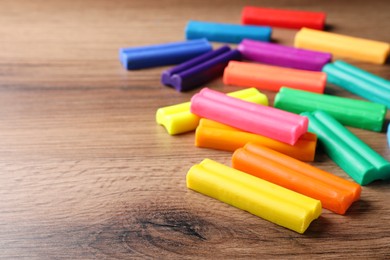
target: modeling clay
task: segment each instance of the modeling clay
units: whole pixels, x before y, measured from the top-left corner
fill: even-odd
[[[336,56],[349,58],[380,64],[384,63],[390,51],[390,46],[388,43],[377,41],[354,37],[338,34],[305,28],[303,28],[295,35],[295,47],[309,49],[319,51],[329,52]]]
[[[210,22],[194,21],[189,21],[186,28],[186,39],[193,39],[206,38],[210,41],[230,43],[237,43],[241,42],[244,38],[264,41],[270,41],[272,31],[271,27],[265,26],[242,25],[236,24],[231,24]]]
[[[327,74],[327,81],[355,94],[371,101],[383,104],[390,109],[390,81],[360,69],[345,62],[339,60],[331,64],[327,64],[322,70]]]
[[[190,112],[191,102],[186,102],[180,104],[159,108],[156,113],[156,122],[159,124],[164,126],[170,135],[174,135],[183,133],[195,130],[198,125],[200,118]],[[261,93],[255,88],[249,88],[229,93],[226,95],[242,99],[251,102],[268,106],[268,101],[267,96]]]
[[[153,45],[138,47],[133,47],[120,49],[119,56],[122,64],[125,69],[132,70],[153,67],[178,64],[212,50],[211,44],[205,39],[199,39],[188,41]]]
[[[193,89],[214,79],[222,75],[225,68],[230,60],[239,60],[241,56],[240,52],[236,50],[231,50],[229,46],[224,46],[216,50],[201,55],[163,72],[161,80],[163,84],[172,86],[179,91],[185,91]]]
[[[274,107],[294,113],[311,112],[317,110],[325,111],[331,115],[341,123],[341,124],[379,132],[381,131],[386,114],[386,107],[380,104],[359,100],[322,94],[318,94],[305,91],[297,90],[283,87],[275,97],[274,103]]]
[[[390,148],[390,122],[387,128],[387,134],[388,144]]]
[[[337,164],[352,178],[358,183],[362,185],[368,184],[375,180],[385,180],[390,178],[390,163],[372,149],[356,136],[347,129],[331,116],[325,112],[321,111],[317,111],[310,113],[309,111],[301,114],[309,118],[309,130],[317,134],[319,140],[328,156]]]
[[[322,30],[325,24],[326,14],[322,12],[317,12],[297,10],[275,9],[250,6],[243,7],[242,16],[242,24],[266,25],[274,27],[290,28],[297,29],[304,27]]]
[[[294,145],[301,136],[307,132],[307,118],[288,112],[274,108],[241,100],[207,88],[203,88],[199,93],[194,95],[191,100],[191,112],[201,117],[207,118],[225,124],[250,132],[263,135],[279,141]]]
[[[208,148],[227,151],[234,151],[239,148],[244,146],[246,143],[250,142],[268,147],[279,152],[290,156],[302,161],[312,162],[314,159],[317,141],[316,135],[308,132],[301,136],[295,144],[296,145],[290,145],[264,136],[243,131],[208,119],[202,118],[199,123],[198,127],[196,129],[195,140],[195,144],[197,147]]]
[[[344,214],[353,202],[360,198],[361,188],[358,184],[351,182],[332,174],[319,169],[310,165],[261,145],[257,145],[252,143],[248,143],[242,148],[235,151],[232,158],[232,167],[239,170],[250,174],[265,180],[321,201],[323,207],[339,214]]]
[[[266,220],[295,231],[299,233],[304,233],[312,221],[320,216],[321,212],[321,202],[290,190],[284,188],[248,174],[216,162],[209,159],[205,159],[199,164],[192,166],[187,174],[187,187],[198,192],[216,199],[238,208],[249,212]]]
[[[233,85],[245,87],[254,87],[265,90],[278,91],[283,86],[288,86],[292,88],[304,90],[323,94],[326,83],[326,74],[322,72],[302,70],[259,64],[235,61],[230,61],[224,71],[223,80],[224,84],[229,85]]]
[[[330,53],[319,52],[291,47],[273,43],[255,41],[253,40],[245,39],[239,44],[238,49],[241,53],[243,58],[249,60],[276,66],[286,67],[304,70],[321,71],[324,65],[330,62],[332,57]]]

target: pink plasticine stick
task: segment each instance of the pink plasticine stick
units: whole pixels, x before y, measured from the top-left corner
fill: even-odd
[[[264,119],[268,118],[277,119],[281,121],[286,121],[296,125],[297,121],[304,130],[308,128],[308,120],[299,120],[303,117],[295,114],[274,108],[262,105],[259,108],[258,104],[251,102],[241,102],[242,100],[236,98],[230,99],[226,99],[227,95],[207,88],[204,88],[200,93],[205,97],[213,100],[217,100],[222,103],[226,104],[230,106],[234,106],[239,108],[243,107],[247,110],[255,112],[260,114],[267,118]],[[279,113],[272,114],[276,109]]]
[[[227,125],[241,129],[245,131],[263,135],[282,142],[294,145],[300,136],[307,132],[308,124],[308,118],[271,107],[256,104],[240,100],[236,98],[230,97],[222,93],[206,88],[205,88],[191,98],[191,112],[201,117],[208,118]]]

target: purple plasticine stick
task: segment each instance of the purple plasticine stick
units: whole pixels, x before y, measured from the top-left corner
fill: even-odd
[[[193,89],[223,74],[224,69],[230,60],[240,60],[241,56],[240,52],[236,50],[231,50],[229,46],[224,46],[216,50],[206,53],[163,72],[161,78],[161,82],[165,85],[172,86],[179,91],[185,91]]]
[[[262,42],[246,39],[245,39],[239,44],[238,49],[241,53],[244,59],[246,59],[258,62],[279,66],[314,71],[321,71],[323,66],[330,62],[333,56],[329,53],[307,50],[271,43]]]
[[[219,55],[231,50],[228,46],[224,46],[218,49],[219,50],[210,51],[202,55],[196,57],[190,60],[180,64],[172,68],[167,70],[162,73],[161,81],[164,85],[168,85],[171,86],[172,82],[171,78],[173,75],[192,68]]]

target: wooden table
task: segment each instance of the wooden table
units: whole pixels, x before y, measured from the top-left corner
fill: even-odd
[[[185,183],[186,173],[191,166],[207,157],[229,165],[231,153],[194,147],[194,133],[169,137],[164,128],[155,123],[156,108],[187,101],[197,90],[181,94],[160,84],[160,73],[166,68],[158,68],[136,71],[125,71],[118,62],[118,48],[123,47],[178,41],[184,38],[184,27],[189,19],[239,23],[241,9],[245,4],[322,11],[327,12],[329,29],[334,32],[390,42],[388,23],[390,19],[389,1],[271,1],[171,1],[87,1],[3,0],[0,4],[0,204],[0,257],[7,259],[19,258],[36,259],[78,258],[82,259],[101,258],[261,258],[390,258],[390,195],[389,182],[379,181],[364,187],[361,200],[353,205],[344,217],[325,210],[320,218],[313,222],[305,234],[301,235],[187,189]],[[351,130],[385,158],[390,159],[390,152],[384,132],[377,133],[351,128]],[[324,154],[319,150],[314,165],[348,179],[347,175]],[[390,79],[389,64],[379,65],[347,60],[356,65],[385,78]],[[274,29],[273,38],[281,44],[292,45],[296,30]],[[225,86],[219,78],[207,86],[225,92],[237,90],[235,86]],[[339,96],[357,97],[330,85],[326,92]],[[265,92],[272,102],[275,93]]]

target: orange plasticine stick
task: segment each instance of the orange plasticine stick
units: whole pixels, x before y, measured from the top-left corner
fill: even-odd
[[[326,74],[322,72],[286,68],[255,63],[232,61],[230,61],[224,71],[223,78],[224,85],[233,85],[245,87],[253,87],[266,90],[277,91],[283,86],[287,86],[291,88],[303,90],[318,93],[323,93],[326,85]]]
[[[321,201],[323,207],[339,214],[344,214],[353,202],[360,198],[361,190],[361,186],[353,182],[344,179],[278,152],[261,145],[249,143],[242,148],[236,150],[232,157],[232,164],[233,168],[237,169],[289,189]]]
[[[232,151],[244,146],[246,143],[251,142],[261,144],[302,161],[313,161],[314,159],[317,138],[315,134],[307,132],[299,138],[295,145],[290,145],[264,136],[243,131],[202,117],[196,130],[195,139],[195,144],[197,147],[210,148],[219,150]]]

